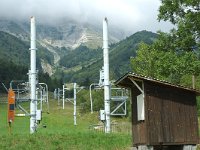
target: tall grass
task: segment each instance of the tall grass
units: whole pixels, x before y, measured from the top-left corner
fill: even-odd
[[[107,135],[98,133],[76,132],[74,133],[70,132],[72,133],[55,134],[57,133],[51,134],[39,134],[37,133],[33,135],[29,135],[15,134],[8,136],[1,136],[0,149],[42,149],[46,150],[53,149],[65,149],[90,150],[97,149],[102,150],[106,149],[110,150],[125,149],[129,149],[130,145],[129,146],[130,141],[128,137],[123,135],[117,135],[113,134]]]
[[[77,150],[91,150],[95,149],[100,150],[113,150],[130,149],[131,145],[131,135],[126,133],[113,133],[109,134],[93,132],[89,130],[89,125],[99,123],[98,117],[97,113],[91,114],[84,114],[78,113],[77,118],[77,126],[73,126],[73,107],[71,104],[67,103],[64,110],[59,106],[57,106],[57,101],[50,101],[50,114],[43,113],[43,118],[41,122],[38,126],[37,132],[31,136],[29,133],[29,117],[15,117],[15,120],[12,124],[12,130],[10,135],[8,131],[7,118],[7,104],[0,104],[0,149],[18,149],[29,149],[53,150],[55,149],[60,150],[64,149]],[[26,104],[23,106],[28,108],[29,104]],[[125,119],[121,119],[120,121],[128,121]],[[16,113],[21,113],[18,109]]]

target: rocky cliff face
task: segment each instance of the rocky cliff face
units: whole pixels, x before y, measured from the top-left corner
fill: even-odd
[[[53,25],[37,23],[37,37],[38,42],[42,41],[51,45],[51,46],[58,47],[65,47],[73,49],[81,45],[82,44],[87,46],[90,48],[94,48],[101,47],[102,45],[102,30],[101,26],[97,26],[88,24],[82,24],[72,21],[63,21],[65,22],[58,23]],[[23,40],[28,40],[29,38],[29,23],[27,22],[14,21],[4,20],[0,20],[0,30],[6,32],[7,32]],[[122,39],[126,36],[123,32],[119,31],[117,34],[115,30],[111,28],[109,31],[110,33],[110,43],[113,43],[117,42]]]
[[[49,50],[54,56],[54,61],[53,59],[54,64],[51,65],[46,63],[43,59],[41,64],[44,72],[48,72],[51,76],[53,73],[54,67],[57,66],[61,56],[66,55],[61,52],[58,52],[58,49],[64,47],[72,50],[80,46],[80,45],[84,45],[90,48],[95,49],[99,47],[102,47],[102,30],[101,26],[94,26],[96,25],[78,23],[70,20],[52,24],[42,24],[37,22],[37,42],[41,45]],[[30,37],[29,33],[30,27],[29,22],[16,21],[4,20],[0,20],[0,30],[8,33],[24,41],[29,41],[29,37]],[[110,43],[115,43],[124,38],[126,35],[121,32],[115,32],[117,31],[111,29],[109,32]]]

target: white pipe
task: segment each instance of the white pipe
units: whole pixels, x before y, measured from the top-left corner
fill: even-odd
[[[47,110],[49,114],[49,103],[48,98],[49,100],[48,95],[48,85],[45,83],[39,83],[39,85],[45,85],[45,90],[46,88],[45,92],[47,105]],[[44,96],[44,92],[43,90],[43,94]],[[41,110],[42,110],[42,109],[41,108]]]
[[[36,121],[37,119],[37,112],[38,106],[37,108],[38,102],[37,103],[38,98],[38,94],[39,88],[36,87]]]
[[[89,88],[90,95],[90,99],[91,109],[91,113],[93,113],[93,105],[92,92],[92,86],[98,85],[96,86],[100,85],[96,83],[92,83]]]
[[[42,108],[43,104],[42,106],[43,100],[44,97],[43,96],[43,91],[41,89],[40,91],[40,109],[42,112]]]
[[[76,83],[74,83],[74,125],[77,125],[76,120]]]
[[[27,115],[25,114],[15,114],[15,116],[19,117],[23,117]]]
[[[63,110],[65,106],[64,107],[65,97],[65,87],[64,86],[66,85],[63,85]]]
[[[54,99],[57,99],[57,89],[55,89],[54,92]]]
[[[58,88],[58,94],[57,92],[58,96],[57,94],[58,98],[57,96],[58,100],[58,107],[60,104],[60,88]]]
[[[104,99],[105,115],[106,120],[105,123],[105,133],[110,133],[110,89],[109,72],[109,60],[108,43],[108,23],[107,23],[108,21],[106,17],[103,21],[103,48],[104,64]]]
[[[31,116],[30,121],[30,132],[31,134],[35,132],[36,130],[36,72],[37,74],[36,69],[36,32],[35,21],[35,17],[31,17],[31,32],[30,36],[31,41],[30,46],[31,44],[30,51],[30,69],[29,75],[30,83],[30,101],[31,99],[30,106],[30,112]]]

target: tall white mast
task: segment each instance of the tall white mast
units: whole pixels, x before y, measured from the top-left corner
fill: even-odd
[[[77,125],[76,120],[76,95],[77,93],[76,88],[77,90],[76,86],[76,83],[74,83],[74,125]]]
[[[103,23],[103,49],[104,65],[104,99],[105,115],[105,133],[110,133],[110,90],[109,73],[109,60],[108,43],[108,22],[107,18],[104,18]]]
[[[30,106],[30,116],[31,114],[30,121],[30,132],[31,134],[35,132],[36,130],[36,111],[37,107],[36,98],[36,73],[37,75],[36,68],[36,30],[35,21],[35,17],[31,17],[31,27],[30,40],[31,38],[30,47],[30,69],[29,73],[30,85],[30,101],[31,99]]]
[[[65,106],[65,85],[63,83],[63,110]]]

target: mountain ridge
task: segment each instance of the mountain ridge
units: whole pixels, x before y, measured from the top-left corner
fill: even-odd
[[[93,81],[98,82],[99,76],[99,70],[102,68],[103,64],[103,50],[99,48],[95,51],[89,50],[85,47],[85,53],[82,51],[79,52],[79,49],[77,49],[73,52],[77,52],[75,56],[74,53],[62,58],[61,60],[62,64],[61,65],[65,64],[65,67],[63,71],[67,73],[64,75],[65,81],[84,83],[86,79],[95,82]],[[137,49],[140,42],[144,42],[148,44],[150,44],[157,38],[157,34],[155,33],[143,30],[144,31],[137,32],[129,37],[115,44],[111,45],[110,46],[109,50],[110,68],[110,76],[111,80],[116,79],[125,73],[131,71],[130,64],[130,60],[129,62],[130,57],[134,57],[136,54]],[[78,62],[77,60],[79,56],[86,56],[89,58],[84,61],[91,62],[89,63],[85,63],[82,59]],[[65,60],[69,60],[69,58],[73,58],[70,60],[73,62],[63,61]],[[88,53],[92,53],[89,56]],[[70,66],[66,66],[70,64],[72,65]],[[71,70],[71,73],[70,71],[66,70]]]
[[[55,71],[55,67],[58,66],[60,59],[66,51],[66,49],[69,50],[73,50],[77,48],[82,45],[89,47],[87,48],[95,49],[102,46],[102,31],[100,27],[100,26],[95,25],[87,23],[80,23],[76,21],[70,20],[64,20],[62,21],[57,23],[51,24],[40,23],[38,20],[36,24],[36,29],[37,45],[40,45],[49,51],[53,57],[53,63],[48,62],[43,59],[40,60],[43,69],[45,73],[46,71],[49,75],[53,75]],[[2,31],[10,34],[14,36],[23,41],[28,42],[30,41],[30,26],[28,22],[16,20],[12,20],[0,19],[0,31]],[[112,32],[111,31],[110,38],[110,43],[115,43],[122,39],[122,34],[118,34],[118,36],[115,32],[113,37]]]
[[[44,28],[39,24],[37,28],[37,49],[38,47],[37,55],[40,57],[37,57],[37,64],[39,64],[38,69],[46,72],[54,78],[61,78],[64,80],[62,81],[77,82],[81,83],[88,78],[92,81],[98,82],[99,75],[99,71],[103,65],[102,59],[103,55],[102,44],[102,37],[99,28],[98,36],[95,32],[87,36],[83,37],[82,36],[83,40],[91,40],[90,42],[95,45],[91,47],[87,45],[89,43],[80,42],[79,46],[75,48],[70,48],[58,44],[60,43],[54,39],[65,39],[62,36],[70,37],[71,36],[78,41],[75,36],[78,30],[91,30],[84,28],[80,29],[72,24],[69,32],[68,30],[63,36],[60,32],[64,32],[65,28],[70,28],[66,27],[62,27],[61,29],[52,27],[46,27]],[[130,71],[130,67],[129,58],[135,56],[138,44],[142,41],[149,44],[153,42],[156,38],[157,34],[147,31],[139,31],[128,37],[118,42],[110,43],[110,67],[111,79],[115,79],[124,73]],[[15,22],[4,21],[4,25],[0,24],[3,28],[0,29],[7,32],[1,31],[0,32],[8,36],[9,38],[3,40],[8,41],[7,45],[13,45],[12,48],[13,52],[5,53],[7,51],[5,49],[1,50],[1,47],[6,47],[1,45],[0,46],[0,52],[4,55],[8,55],[8,60],[12,60],[16,63],[25,64],[29,64],[29,42],[30,38],[29,33],[29,23],[16,24]],[[21,48],[17,48],[17,44],[21,43]],[[25,53],[20,57],[20,50]],[[112,41],[111,37],[109,35],[109,41]],[[101,46],[96,47],[96,43]],[[19,59],[21,62],[17,62],[17,59]],[[98,40],[93,37],[97,36]],[[8,23],[10,27],[7,27]],[[6,49],[10,49],[7,46]],[[21,59],[18,58],[25,58]]]
[[[102,30],[99,26],[95,26],[87,23],[88,24],[81,24],[77,22],[73,21],[67,21],[67,20],[57,24],[48,24],[36,23],[37,33],[37,40],[45,42],[54,47],[63,47],[71,49],[74,49],[81,45],[85,45],[84,44],[90,48],[96,48],[100,46],[101,46],[102,36]],[[21,40],[28,41],[30,36],[29,33],[29,25],[27,22],[17,21],[4,20],[0,20],[0,30],[6,32],[7,32],[21,39]],[[119,41],[125,37],[125,35],[120,34],[118,35],[111,30],[110,33],[110,41],[111,43],[115,43]],[[95,45],[93,44],[91,43],[95,43]]]

